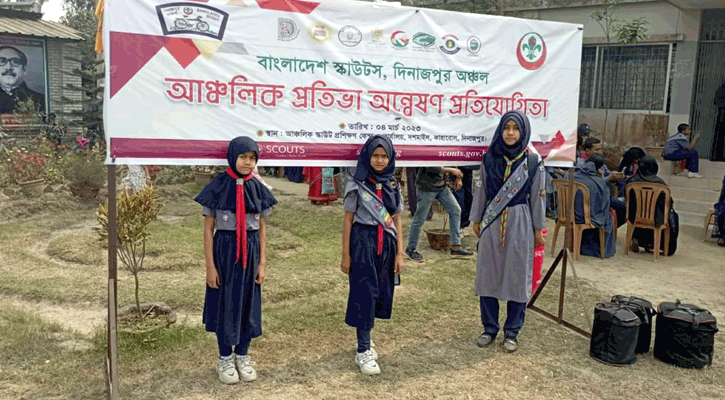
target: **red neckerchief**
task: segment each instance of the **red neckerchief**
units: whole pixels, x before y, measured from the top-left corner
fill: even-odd
[[[378,224],[377,250],[377,254],[380,255],[382,254],[383,246],[383,241],[384,229],[382,224]],[[375,179],[371,178],[369,179],[376,187],[376,193],[378,197],[382,203],[383,198],[382,191],[382,184],[378,183]]]
[[[236,260],[240,260],[240,247],[242,254],[242,267],[246,269],[247,263],[247,244],[246,221],[244,186],[244,182],[248,181],[253,178],[252,172],[245,177],[239,178],[231,168],[227,168],[226,172],[231,177],[236,180],[236,235],[237,243]]]

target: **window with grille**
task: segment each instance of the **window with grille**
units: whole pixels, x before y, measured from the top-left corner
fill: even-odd
[[[674,46],[666,45],[637,45],[635,46],[596,46],[584,47],[582,53],[580,96],[580,107],[587,108],[641,110],[645,103],[650,110],[665,110],[668,102],[669,89],[668,84],[670,52]]]

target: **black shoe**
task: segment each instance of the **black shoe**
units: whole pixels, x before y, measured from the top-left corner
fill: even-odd
[[[495,339],[495,336],[484,332],[480,336],[476,338],[475,342],[478,347],[486,347],[493,343]]]
[[[405,250],[406,257],[407,256],[410,260],[421,263],[423,262],[423,256],[414,248],[409,248]]]
[[[639,253],[639,246],[636,238],[633,238],[631,244],[630,251],[634,252],[635,253]]]
[[[455,258],[470,258],[474,253],[466,249],[460,247],[457,249],[450,248],[450,255],[454,257]]]

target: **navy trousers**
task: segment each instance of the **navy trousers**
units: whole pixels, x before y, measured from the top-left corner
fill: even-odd
[[[481,317],[484,328],[484,332],[495,337],[500,329],[499,320],[499,300],[495,298],[481,296],[480,301]],[[507,301],[507,317],[504,326],[504,333],[507,338],[516,338],[524,324],[525,318],[526,303]]]

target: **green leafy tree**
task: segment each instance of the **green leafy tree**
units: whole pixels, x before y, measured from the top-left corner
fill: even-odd
[[[615,25],[614,29],[617,34],[619,42],[623,44],[634,44],[646,39],[649,31],[649,22],[644,18],[640,17],[633,20]]]

